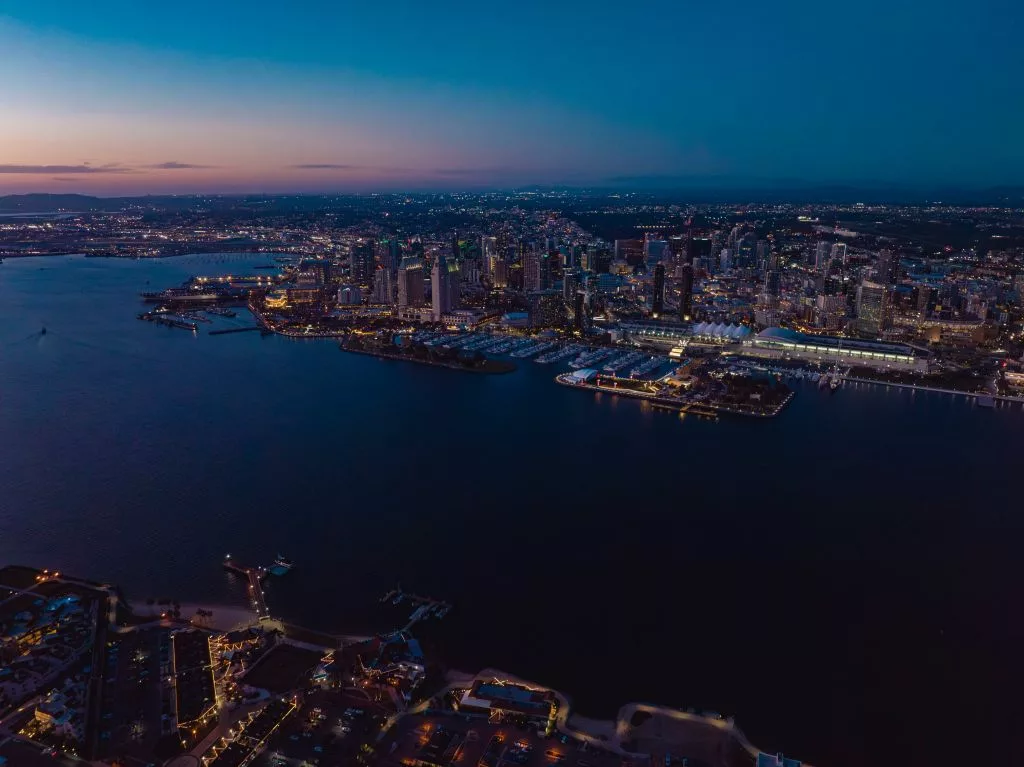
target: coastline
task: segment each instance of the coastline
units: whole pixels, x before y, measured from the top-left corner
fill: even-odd
[[[241,606],[221,604],[189,603],[180,603],[180,619],[202,628],[207,628],[222,632],[227,632],[257,624],[259,619],[251,609]],[[166,612],[166,606],[158,605],[148,605],[144,603],[139,605],[131,604],[131,614],[140,617],[150,617],[155,620],[160,618],[162,612]],[[196,613],[201,610],[214,613],[210,618],[199,618]]]
[[[684,413],[693,412],[701,416],[701,410],[705,410],[753,418],[775,418],[787,406],[796,393],[791,390],[773,411],[762,413],[745,411],[720,404],[706,401],[697,403],[685,402],[634,391],[627,389],[611,389],[582,382],[571,382],[562,379],[571,374],[560,374],[553,379],[559,384],[568,388],[587,390],[592,392],[632,398],[651,403],[652,405]]]
[[[409,355],[391,354],[380,351],[361,349],[354,349],[341,342],[338,346],[342,351],[402,362],[409,362],[429,366],[449,369],[463,372],[498,375],[510,373],[516,370],[517,366],[513,363],[502,361],[487,359],[481,367],[473,368],[454,363],[448,363],[431,360],[415,358]]]

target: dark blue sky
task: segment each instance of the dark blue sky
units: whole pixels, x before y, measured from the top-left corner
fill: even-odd
[[[627,177],[664,176],[721,183],[776,182],[979,186],[1021,183],[1024,178],[1023,4],[1005,0],[914,2],[869,0],[851,6],[814,2],[539,2],[251,2],[8,0],[0,10],[0,102],[0,190],[31,188],[203,191],[483,186],[528,183],[603,183]]]

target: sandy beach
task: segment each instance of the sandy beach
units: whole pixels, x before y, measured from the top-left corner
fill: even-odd
[[[253,625],[258,622],[254,611],[245,607],[236,605],[216,605],[192,603],[181,603],[180,610],[180,618],[191,621],[198,626],[224,632]],[[158,617],[167,610],[167,606],[141,604],[133,607],[133,611],[136,615]],[[211,612],[212,616],[208,618],[196,616],[199,609]]]

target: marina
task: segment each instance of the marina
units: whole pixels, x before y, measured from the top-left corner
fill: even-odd
[[[196,333],[198,329],[198,325],[194,320],[189,320],[179,316],[156,312],[146,312],[138,315],[138,319],[143,320],[170,327],[189,330]]]
[[[441,619],[446,616],[452,608],[451,604],[445,601],[404,591],[400,587],[390,590],[381,597],[379,601],[383,603],[389,602],[393,605],[397,606],[408,601],[414,608],[407,624],[402,630],[407,632],[418,622],[431,618]]]

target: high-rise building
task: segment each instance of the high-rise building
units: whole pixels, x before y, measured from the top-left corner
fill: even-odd
[[[766,304],[773,299],[777,302],[779,296],[781,291],[781,268],[778,256],[774,254],[768,258],[766,266],[765,277],[763,287],[763,299]]]
[[[644,241],[636,239],[623,239],[614,241],[614,253],[615,259],[625,261],[631,265],[636,265],[643,262],[644,254]]]
[[[652,308],[652,314],[656,317],[660,316],[663,312],[664,308],[665,284],[665,267],[664,263],[658,262],[654,269]]]
[[[574,301],[576,292],[580,285],[580,275],[578,271],[572,270],[566,270],[563,275],[563,298],[568,304]]]
[[[337,295],[337,303],[341,305],[357,305],[361,303],[362,299],[362,294],[359,286],[355,284],[344,284],[339,287]]]
[[[898,255],[887,249],[879,251],[876,267],[876,280],[880,283],[887,285],[893,285],[898,281],[899,263],[899,259]]]
[[[665,240],[654,240],[645,238],[644,242],[645,252],[645,256],[644,260],[647,269],[653,271],[656,265],[661,262],[668,256],[669,250],[669,243]]]
[[[756,247],[757,241],[753,234],[746,234],[737,242],[734,260],[736,268],[742,268],[749,269],[757,266]]]
[[[557,258],[557,252],[545,252],[540,255],[540,284],[541,290],[548,290],[552,288],[553,282],[553,275]]]
[[[934,305],[935,291],[931,286],[925,284],[917,285],[917,299],[916,306],[917,310],[922,316],[926,316],[930,312]]]
[[[844,243],[836,243],[832,245],[831,250],[830,258],[833,263],[839,266],[845,266],[847,262],[847,245]]]
[[[374,301],[379,304],[394,305],[394,289],[392,277],[392,269],[382,266],[377,268],[374,275],[373,294]]]
[[[539,253],[532,248],[523,255],[524,285],[524,291],[531,292],[540,290],[542,286],[541,263],[541,258]]]
[[[396,271],[401,263],[402,253],[402,248],[400,240],[394,236],[389,241],[389,245],[391,261],[391,268]]]
[[[424,282],[425,278],[422,259],[409,255],[402,260],[398,273],[398,303],[401,308],[423,306],[425,290]]]
[[[372,278],[374,266],[374,248],[373,243],[368,242],[356,245],[352,249],[350,257],[350,276],[353,282],[357,284],[369,284]]]
[[[431,272],[432,308],[434,321],[440,321],[443,316],[459,306],[460,276],[457,265],[453,260],[449,261],[440,253],[436,256]]]
[[[493,262],[492,279],[492,283],[494,287],[500,289],[508,287],[509,283],[508,270],[508,265],[506,261],[496,256]]]
[[[494,261],[497,255],[497,238],[492,236],[481,236],[480,246],[481,275],[487,277],[492,276],[494,269]]]
[[[693,264],[696,246],[691,233],[685,241],[685,259],[679,270],[679,281],[680,295],[678,309],[678,316],[681,321],[688,322],[693,318],[692,301],[693,277]]]
[[[890,297],[890,291],[888,286],[868,281],[863,281],[858,288],[856,301],[857,323],[857,329],[864,334],[877,335],[887,328],[889,323]]]
[[[323,259],[319,264],[322,276],[322,282],[326,288],[331,285],[333,276],[332,263],[329,259]]]
[[[770,248],[768,240],[757,240],[756,245],[755,258],[757,267],[765,273],[768,271],[768,262],[770,255]]]
[[[576,292],[574,304],[574,328],[581,333],[587,329],[588,323],[588,295],[585,290],[580,289]]]
[[[822,272],[827,271],[830,261],[830,252],[831,244],[825,241],[819,241],[816,246],[814,261],[814,267],[816,271]]]

